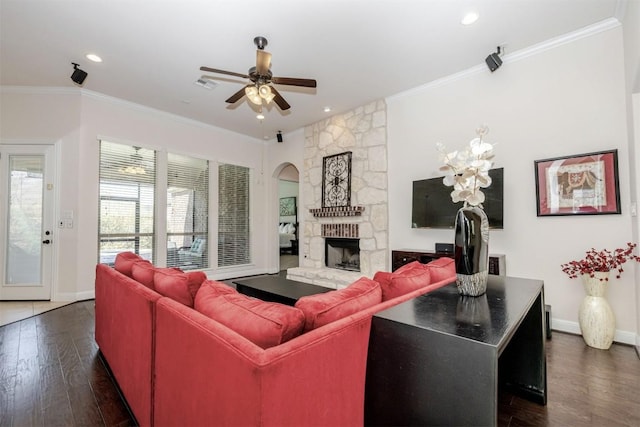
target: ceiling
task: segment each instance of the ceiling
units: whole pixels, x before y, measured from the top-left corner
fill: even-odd
[[[143,105],[260,139],[273,139],[278,129],[285,133],[369,102],[402,92],[484,63],[484,58],[499,45],[504,47],[506,65],[510,53],[613,17],[620,13],[620,0],[284,0],[262,1],[122,0],[0,0],[0,84],[15,86],[73,87],[71,62],[77,62],[88,74],[83,89]],[[209,74],[218,85],[210,90],[194,84],[203,74],[198,68],[206,66],[244,74],[255,64],[256,48],[252,40],[257,36],[267,37],[274,76],[317,79],[318,88],[314,89],[275,85],[293,108],[283,113],[273,103],[264,110],[265,120],[256,120],[256,112],[245,98],[232,106],[223,102],[246,84],[243,79],[223,75]],[[474,25],[463,26],[459,20],[469,10],[476,10],[481,17]],[[102,56],[103,63],[92,63],[84,57],[88,52]],[[323,112],[328,105],[332,112]]]

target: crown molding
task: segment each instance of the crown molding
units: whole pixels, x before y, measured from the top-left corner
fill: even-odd
[[[610,30],[621,26],[621,22],[615,18],[609,18],[607,19],[572,32],[545,41],[507,55],[502,56],[503,65],[510,62],[516,62],[554,48]],[[451,83],[486,71],[486,66],[484,63],[472,67],[457,73],[452,74],[417,87],[385,98],[391,101],[414,95],[417,93],[438,87],[447,85]]]

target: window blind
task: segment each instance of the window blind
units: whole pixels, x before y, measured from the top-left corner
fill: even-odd
[[[223,267],[247,264],[251,262],[250,249],[249,192],[250,182],[250,170],[245,167],[228,164],[220,164],[218,170],[218,266]]]
[[[113,265],[117,252],[130,251],[140,255],[144,258],[153,261],[154,257],[154,220],[156,153],[152,150],[104,141],[100,141],[99,190],[99,262]]]
[[[167,265],[179,267],[184,270],[209,267],[208,256],[208,240],[209,170],[209,161],[191,157],[168,153],[167,196]]]

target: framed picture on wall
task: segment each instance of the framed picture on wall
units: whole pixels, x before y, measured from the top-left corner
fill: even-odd
[[[576,215],[621,214],[617,156],[617,150],[605,151],[540,160],[534,160],[536,186],[537,208],[537,216]]]
[[[285,197],[280,199],[280,216],[292,216],[296,215],[296,197]]]

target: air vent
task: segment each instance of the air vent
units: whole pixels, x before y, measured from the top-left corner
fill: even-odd
[[[194,83],[199,86],[203,87],[210,90],[214,88],[219,84],[211,80],[205,80],[207,79],[198,78]]]

